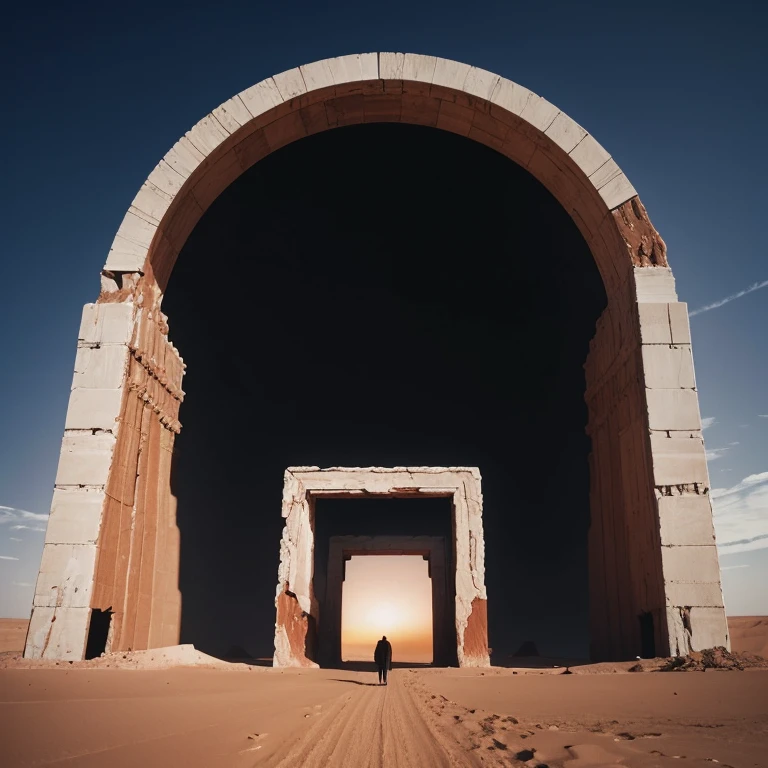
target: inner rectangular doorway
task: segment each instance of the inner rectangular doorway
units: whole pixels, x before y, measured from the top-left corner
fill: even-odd
[[[393,661],[429,664],[433,662],[433,637],[432,588],[428,561],[421,556],[397,555],[352,556],[345,564],[342,602],[341,655],[344,662],[371,661],[376,643],[385,634],[393,647]]]

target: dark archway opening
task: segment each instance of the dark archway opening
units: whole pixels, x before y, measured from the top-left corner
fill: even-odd
[[[265,158],[230,186],[203,217],[180,255],[164,300],[173,339],[189,365],[172,478],[181,535],[182,640],[218,656],[237,644],[256,657],[272,654],[282,472],[289,465],[351,466],[446,465],[479,466],[483,477],[490,643],[496,654],[512,653],[525,640],[534,640],[542,655],[588,655],[587,529],[590,520],[583,362],[606,296],[593,259],[576,226],[554,198],[526,171],[490,149],[458,136],[414,125],[384,124],[341,128],[294,143]]]

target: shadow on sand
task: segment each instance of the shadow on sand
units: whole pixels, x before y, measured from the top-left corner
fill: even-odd
[[[371,686],[378,687],[382,684],[375,682],[365,682],[357,680],[351,679],[331,678],[332,681],[340,682],[344,682],[358,685],[363,686]]]

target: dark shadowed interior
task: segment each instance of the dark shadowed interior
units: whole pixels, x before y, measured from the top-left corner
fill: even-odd
[[[430,128],[385,123],[341,128],[299,141],[266,157],[227,189],[200,221],[179,257],[164,300],[173,340],[188,366],[172,478],[181,536],[182,641],[219,656],[238,645],[254,656],[272,655],[283,471],[289,465],[350,466],[478,466],[482,472],[490,644],[497,662],[529,640],[545,655],[587,656],[589,482],[583,362],[606,296],[592,256],[568,214],[528,172],[485,146]]]

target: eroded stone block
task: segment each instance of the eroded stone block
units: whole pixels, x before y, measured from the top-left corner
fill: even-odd
[[[723,597],[720,582],[695,583],[691,582],[668,582],[665,586],[667,606],[706,607],[723,607]]]
[[[681,390],[667,389],[646,389],[646,397],[650,430],[670,431],[701,430],[701,423],[697,393],[690,389]]]
[[[657,499],[659,514],[661,544],[666,545],[715,545],[715,533],[713,524],[711,504],[709,495],[699,494],[685,494],[687,495],[664,496]]]
[[[68,660],[79,660],[84,657],[88,623],[90,618],[90,607],[48,607],[36,606],[32,610],[25,653],[26,658],[46,658]]]
[[[78,485],[105,485],[115,443],[115,438],[113,434],[106,433],[94,434],[64,435],[56,479],[56,486]]]
[[[128,345],[106,344],[96,347],[86,346],[78,348],[76,355],[72,389],[97,389],[116,390],[122,387],[126,375],[129,353]]]
[[[635,267],[633,271],[635,283],[636,299],[638,303],[677,303],[677,295],[675,289],[675,281],[671,270],[667,267]]]
[[[56,488],[54,492],[51,511],[46,532],[46,543],[57,544],[95,544],[98,538],[105,495],[103,491],[92,489]]]
[[[71,391],[65,425],[66,430],[95,429],[107,431],[115,431],[123,394],[122,389],[86,389],[78,388]]]
[[[96,550],[95,544],[59,544],[45,543],[35,591],[34,606],[88,608],[90,605]]]
[[[637,305],[639,318],[641,341],[643,345],[658,344],[671,345],[672,339],[668,309],[670,305],[666,303],[654,303],[646,302]]]
[[[672,344],[690,344],[691,342],[689,319],[687,304],[682,302],[668,304],[672,339]]]
[[[657,389],[661,388],[672,389],[695,389],[695,379],[691,349],[689,345],[679,346],[670,346],[659,344],[643,345],[642,350],[643,365],[646,387]]]
[[[662,564],[665,582],[702,583],[719,583],[720,573],[716,546],[662,546]]]
[[[129,303],[109,303],[107,304],[88,304],[84,305],[78,340],[81,344],[128,344],[133,330],[134,316],[134,306]]]
[[[718,646],[724,646],[730,650],[730,641],[725,610],[721,607],[694,607],[690,608],[691,640],[691,647],[695,652]]]

